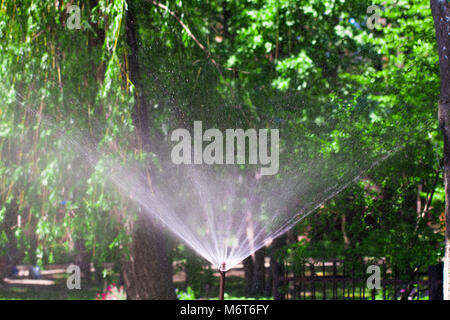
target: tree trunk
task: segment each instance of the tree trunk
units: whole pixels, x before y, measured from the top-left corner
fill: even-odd
[[[250,256],[243,260],[244,274],[244,278],[245,284],[244,293],[245,297],[251,297],[252,295],[252,284],[254,277],[254,264],[252,256]]]
[[[445,247],[444,270],[444,300],[450,300],[450,74],[449,53],[450,39],[449,35],[450,31],[450,15],[449,2],[444,0],[431,0],[430,4],[435,26],[436,36],[440,66],[440,96],[438,104],[439,112],[439,126],[442,131],[444,140],[444,170],[443,174],[445,189],[446,204],[445,213],[445,220],[446,224],[445,233]]]
[[[443,267],[442,263],[434,265],[428,267],[428,271],[429,291],[429,296],[430,300],[443,300],[443,292],[442,288],[443,274]]]
[[[265,292],[265,265],[264,267],[265,259],[265,249],[264,247],[255,252],[254,269],[252,289],[252,296],[263,296]]]
[[[285,295],[281,290],[285,284],[284,275],[285,277],[285,269],[283,264],[279,262],[276,258],[277,251],[283,247],[286,243],[287,239],[287,235],[286,234],[274,239],[272,244],[271,265],[272,274],[273,288],[272,286],[274,300],[285,300]]]
[[[267,278],[265,284],[264,296],[271,296],[273,291],[273,276],[272,267],[272,263],[271,261],[268,269],[267,272]]]
[[[128,299],[176,299],[172,279],[172,268],[167,249],[167,239],[161,226],[151,219],[142,207],[139,213],[137,221],[130,222],[129,228],[132,235],[132,242],[128,256],[123,263],[123,277]],[[138,48],[138,38],[134,2],[128,0],[128,9],[126,21],[126,38],[130,49],[129,56],[129,77],[135,88],[135,104],[133,120],[137,132],[138,142],[141,149],[146,152],[150,152],[150,135],[148,107],[148,101],[145,97],[140,80]]]
[[[90,281],[90,254],[86,250],[85,244],[85,240],[81,238],[75,241],[75,247],[74,264],[80,267],[81,275],[82,279],[85,280],[88,284]]]
[[[19,250],[17,240],[15,234],[16,226],[17,228],[18,210],[19,208],[15,200],[14,200],[7,206],[3,223],[1,226],[3,230],[7,240],[6,250],[7,254],[7,259],[6,269],[8,274],[22,259],[23,255]]]
[[[172,281],[172,269],[168,257],[166,245],[167,241],[163,232],[159,229],[157,225],[144,215],[140,215],[133,227],[132,241],[129,260],[126,260],[123,264],[123,277],[127,293],[127,298],[134,300],[146,300],[150,299],[161,300],[175,299],[175,294]]]

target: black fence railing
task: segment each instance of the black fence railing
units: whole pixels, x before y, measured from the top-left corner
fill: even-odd
[[[364,300],[368,299],[379,300],[395,300],[402,299],[406,300],[425,299],[441,299],[442,287],[442,266],[438,265],[426,269],[414,268],[408,271],[388,266],[383,260],[374,262],[367,259],[357,263],[347,263],[339,259],[323,261],[319,261],[310,259],[303,264],[293,272],[286,273],[281,282],[280,290],[286,299],[303,300],[325,300],[329,299],[338,300]],[[378,284],[374,279],[376,273],[379,277],[379,288],[374,288],[369,284]],[[375,266],[376,271],[368,272],[368,266]]]

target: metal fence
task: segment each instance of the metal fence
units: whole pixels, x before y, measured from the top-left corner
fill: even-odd
[[[296,273],[286,273],[282,281],[281,289],[286,299],[328,300],[326,299],[357,300],[373,299],[382,300],[395,300],[402,299],[406,300],[421,299],[440,299],[440,292],[442,292],[442,274],[440,266],[433,266],[424,270],[414,268],[406,272],[395,267],[388,266],[384,260],[374,262],[367,259],[357,263],[347,263],[341,260],[336,259],[324,261],[307,260],[300,268],[296,268]],[[367,282],[372,273],[367,273],[367,268],[372,265],[379,267],[379,288],[369,289]]]

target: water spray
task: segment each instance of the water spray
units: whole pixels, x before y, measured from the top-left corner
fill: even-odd
[[[225,280],[226,270],[226,266],[225,262],[221,262],[223,263],[219,266],[220,279],[219,294],[219,300],[224,300],[224,294]]]

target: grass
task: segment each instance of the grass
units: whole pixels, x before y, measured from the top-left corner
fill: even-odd
[[[238,276],[227,276],[226,281],[225,289],[224,298],[228,300],[270,300],[274,297],[245,297],[244,288],[245,286],[243,278]],[[215,277],[214,281],[210,285],[208,290],[206,290],[206,283],[199,288],[201,289],[194,290],[194,294],[196,299],[200,299],[217,300],[219,291],[219,278]],[[185,292],[189,291],[185,282],[176,282],[175,287],[179,290]]]
[[[8,285],[4,287],[0,287],[0,300],[91,300],[95,299],[97,293],[102,291],[101,286],[94,286],[83,288],[79,290],[70,290],[64,285],[59,284],[59,285],[48,286],[20,285]]]

